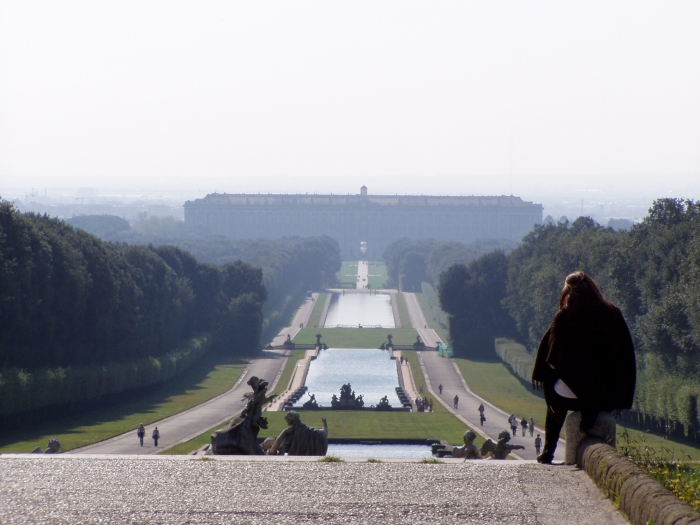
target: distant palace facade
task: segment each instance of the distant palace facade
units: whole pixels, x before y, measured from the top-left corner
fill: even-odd
[[[210,194],[203,198],[184,203],[185,224],[199,227],[209,234],[219,234],[233,239],[274,238],[289,236],[331,236],[339,242],[344,257],[358,257],[361,243],[366,243],[367,255],[372,259],[379,259],[388,245],[394,241],[404,237],[414,240],[429,238],[465,242],[486,238],[507,239],[518,241],[536,225],[542,222],[542,205],[524,201],[520,197],[508,196],[479,197],[474,196],[369,195],[364,185],[358,195],[260,194]]]

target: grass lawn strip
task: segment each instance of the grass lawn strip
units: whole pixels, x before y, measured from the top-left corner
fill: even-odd
[[[443,439],[453,444],[461,444],[464,432],[469,428],[447,411],[430,413],[351,411],[329,411],[301,411],[300,415],[303,423],[316,428],[322,428],[321,416],[327,418],[330,438],[386,439],[391,438],[437,439]],[[220,425],[203,433],[192,440],[162,452],[162,454],[188,454],[211,441],[211,433],[224,425]],[[286,426],[284,419],[285,412],[265,412],[264,416],[268,418],[268,429],[260,431],[259,437],[277,437]],[[478,438],[476,443],[480,446],[484,441]]]
[[[397,293],[396,295],[397,305],[401,326],[407,328],[412,326],[410,318],[403,293]]]
[[[317,298],[307,323],[306,324],[307,327],[316,327],[320,323],[320,319],[327,299],[327,293],[320,293]]]
[[[449,333],[447,329],[443,328],[437,320],[441,314],[446,318],[448,316],[441,310],[439,310],[439,306],[433,304],[425,293],[415,293],[415,295],[423,312],[429,327],[434,330],[445,344],[450,344]],[[426,283],[423,283],[423,286],[431,286]],[[438,312],[434,311],[437,307]]]
[[[340,270],[335,274],[340,284],[339,288],[355,288],[357,283],[358,265],[358,260],[353,261],[343,261]]]
[[[290,381],[295,368],[296,368],[298,361],[304,358],[307,350],[292,350],[286,364],[283,372],[275,388],[274,392],[280,394],[287,390]]]
[[[470,389],[476,394],[508,413],[513,413],[520,418],[526,415],[534,418],[537,426],[543,429],[546,413],[546,406],[543,398],[535,394],[531,387],[512,374],[508,368],[500,361],[488,362],[476,361],[460,358],[454,358]],[[668,449],[674,457],[684,457],[689,456],[693,460],[700,460],[700,448],[684,443],[671,440],[655,434],[644,432],[618,423],[617,428],[618,435],[626,430],[631,438],[643,443],[660,454],[664,449]],[[565,438],[565,427],[561,436]],[[618,437],[618,448],[622,445]]]
[[[49,439],[59,438],[62,452],[101,441],[137,428],[140,423],[147,425],[198,405],[229,390],[240,376],[247,363],[219,356],[205,357],[199,365],[155,391],[136,400],[110,407],[66,418],[56,422],[47,422],[26,427],[19,431],[0,435],[0,453],[19,452],[31,452],[37,445],[44,449]]]
[[[315,334],[322,334],[321,342],[332,348],[378,348],[387,341],[386,335],[393,334],[393,343],[399,345],[411,345],[415,342],[417,333],[414,329],[410,328],[393,329],[379,328],[303,328],[293,340],[298,344],[314,344],[316,340]]]
[[[369,261],[369,272],[368,283],[371,289],[380,289],[385,288],[388,278],[386,269],[386,265],[384,262],[374,261]]]

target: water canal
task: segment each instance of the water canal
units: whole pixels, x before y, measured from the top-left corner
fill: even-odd
[[[366,407],[377,404],[382,397],[387,396],[391,405],[396,407],[401,405],[395,389],[399,385],[395,360],[391,360],[389,351],[376,349],[350,349],[330,348],[320,352],[317,358],[310,363],[308,374],[305,383],[310,394],[314,394],[319,405],[325,407],[330,407],[333,394],[339,397],[342,384],[350,383],[357,396],[362,394]],[[309,397],[303,397],[298,404],[303,404]]]
[[[370,327],[395,328],[394,316],[390,294],[384,293],[375,294],[365,293],[347,293],[343,294],[333,293],[324,325],[325,328],[344,327]]]
[[[391,458],[429,458],[433,457],[431,447],[424,445],[366,444],[329,444],[327,455],[343,457]]]

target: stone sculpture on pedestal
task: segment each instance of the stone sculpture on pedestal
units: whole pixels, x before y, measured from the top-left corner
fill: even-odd
[[[490,438],[482,445],[481,452],[482,456],[491,455],[494,459],[505,460],[507,456],[512,450],[523,449],[526,447],[520,445],[511,445],[507,442],[512,438],[509,432],[504,430],[499,433],[498,439],[498,443],[494,443]]]
[[[482,456],[477,447],[473,443],[477,435],[472,429],[465,432],[463,437],[464,443],[464,447],[454,447],[452,450],[452,457],[459,458],[463,457],[465,460],[470,459],[482,459]]]
[[[284,416],[288,426],[270,446],[269,438],[265,440],[265,448],[270,447],[266,453],[269,455],[285,455],[283,454],[302,456],[325,456],[328,448],[328,430],[326,418],[322,418],[323,425],[323,429],[316,429],[308,426],[302,423],[298,412],[294,411],[290,411]]]
[[[211,453],[215,455],[260,455],[264,453],[257,440],[259,429],[267,429],[267,419],[261,415],[263,406],[274,398],[277,394],[266,395],[268,383],[264,380],[253,376],[246,383],[253,388],[253,392],[245,394],[243,399],[248,399],[247,404],[243,411],[223,428],[213,433],[211,437]]]

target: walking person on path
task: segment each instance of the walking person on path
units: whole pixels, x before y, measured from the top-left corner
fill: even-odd
[[[528,428],[528,422],[526,418],[524,417],[523,417],[520,424],[521,424],[522,430],[522,436],[524,437],[526,436],[526,432]]]
[[[152,439],[153,437],[155,447],[159,446],[158,445],[158,441],[160,437],[160,434],[157,427],[156,426],[152,434]]]
[[[538,433],[534,443],[537,456],[538,455],[539,457],[542,444],[542,440],[539,433]]]
[[[484,414],[485,410],[484,404],[482,403],[481,403],[478,409],[478,410],[480,414]]]
[[[442,384],[440,384],[438,388],[439,388],[439,392],[441,396],[443,389],[443,388]]]
[[[604,298],[593,279],[580,270],[567,276],[559,300],[559,309],[543,337],[538,349],[532,377],[533,388],[544,391],[547,408],[544,449],[537,459],[541,463],[551,463],[568,410],[581,410],[581,431],[586,432],[594,425],[599,411],[614,412],[631,408],[635,390],[636,378],[635,351],[628,327],[620,310]]]
[[[518,423],[517,418],[513,413],[509,419],[511,429],[513,437],[517,436],[517,431]]]
[[[143,446],[143,440],[146,432],[144,427],[142,423],[138,427],[137,431],[137,435],[139,439],[140,443],[140,446]]]
[[[455,395],[453,401],[453,405],[454,409],[458,409],[459,398],[458,395]]]
[[[534,420],[533,418],[530,418],[529,423],[529,432],[531,437],[533,437],[535,425]]]
[[[483,425],[486,420],[485,416],[483,412],[481,412],[480,415],[480,423],[483,428]]]

